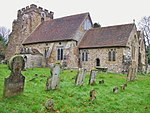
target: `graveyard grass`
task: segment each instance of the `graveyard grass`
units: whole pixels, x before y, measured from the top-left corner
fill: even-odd
[[[96,77],[96,84],[92,86],[88,85],[89,77],[89,73],[86,73],[84,82],[83,86],[75,86],[75,77],[77,73],[76,71],[65,70],[61,72],[60,76],[60,80],[59,87],[55,90],[45,91],[45,86],[46,80],[50,73],[49,68],[40,68],[28,69],[27,71],[23,71],[22,74],[26,77],[24,93],[13,97],[7,98],[3,98],[3,94],[4,78],[11,74],[6,65],[0,65],[0,113],[44,113],[49,112],[45,108],[45,103],[48,99],[52,98],[54,102],[54,106],[55,112],[59,113],[150,113],[150,75],[142,75],[138,74],[136,80],[132,82],[128,82],[125,92],[120,90],[120,85],[124,84],[126,75],[121,74],[103,73],[98,73]],[[92,89],[96,89],[96,98],[92,103],[90,100],[89,94]],[[117,94],[112,94],[112,90],[114,86],[118,86],[119,90]],[[104,79],[105,83],[103,84],[98,84],[99,79]],[[33,76],[38,73],[37,77]]]

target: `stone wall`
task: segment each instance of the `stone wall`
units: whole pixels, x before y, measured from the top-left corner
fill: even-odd
[[[100,60],[100,67],[107,67],[109,72],[112,72],[121,73],[123,68],[122,62],[123,50],[126,48],[121,48],[117,47],[119,48],[115,47],[117,48],[100,48],[96,49],[98,48],[92,49],[86,49],[88,52],[88,61],[81,61],[81,65],[83,69],[84,68],[88,70],[90,70],[96,67],[96,59],[99,58]],[[116,60],[114,61],[108,61],[108,54],[109,50],[111,50],[112,49],[116,51]],[[84,49],[81,49],[80,52],[81,54]]]
[[[38,54],[37,55],[32,55],[32,54],[23,54],[22,56],[23,56],[23,58],[25,58],[25,68],[42,67],[43,57],[42,55],[38,55]],[[26,58],[25,57],[26,57]]]
[[[22,46],[22,44],[27,37],[33,32],[42,21],[44,21],[48,20],[53,19],[53,12],[47,12],[49,11],[40,7],[35,6],[37,5],[32,4],[32,5],[25,7],[27,8],[23,8],[20,10],[18,10],[17,19],[13,21],[12,30],[12,31],[9,37],[9,41],[8,46],[6,52],[6,59],[8,59],[15,54],[17,54]]]
[[[128,39],[127,46],[128,47],[130,48],[131,58],[131,64],[135,69],[136,67],[136,73],[138,70],[138,66],[139,52],[139,39],[138,38],[136,26],[134,26],[133,30],[132,30]],[[133,45],[135,48],[136,49],[133,49]],[[134,53],[134,55],[131,54]]]
[[[100,60],[100,67],[107,67],[109,72],[123,73],[121,72],[125,71],[125,73],[128,69],[128,67],[130,64],[135,67],[137,72],[138,66],[138,60],[139,52],[138,54],[139,48],[139,43],[138,45],[139,40],[138,39],[136,26],[135,25],[131,32],[127,42],[126,47],[121,47],[103,48],[87,49],[80,49],[80,60],[81,58],[81,53],[86,50],[88,53],[88,61],[80,61],[82,67],[88,69],[86,70],[91,70],[91,69],[96,67],[96,59],[99,58]],[[115,50],[116,54],[116,60],[114,61],[109,61],[108,58],[108,52],[111,50]],[[125,60],[129,60],[131,62],[129,63],[125,64]],[[134,57],[133,55],[134,52]]]
[[[59,48],[63,48],[64,52],[63,50],[63,56],[67,57],[66,58],[67,67],[71,68],[79,66],[78,65],[78,53],[77,49],[78,50],[76,45],[76,41],[61,41],[57,42],[53,42],[43,43],[32,44],[24,45],[24,47],[28,48],[32,48],[36,49],[41,53],[43,54],[43,59],[47,59],[45,57],[45,50],[48,50],[49,47],[50,51],[48,58],[48,64],[53,63],[59,62],[62,63],[65,61],[63,60],[57,60],[57,49]],[[42,63],[44,67],[45,63],[45,60],[41,60],[44,62]]]

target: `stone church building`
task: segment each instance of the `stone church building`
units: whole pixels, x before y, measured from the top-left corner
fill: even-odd
[[[145,63],[146,59],[145,58],[145,46],[143,42],[144,40],[142,33],[137,31],[136,25],[134,23],[112,26],[105,27],[93,28],[92,20],[89,13],[85,13],[68,16],[54,19],[54,13],[52,12],[32,4],[32,5],[26,7],[18,11],[17,20],[14,20],[12,29],[12,33],[10,34],[10,38],[6,54],[6,59],[8,59],[12,56],[16,54],[21,54],[24,56],[27,63],[27,67],[34,67],[47,66],[52,63],[60,62],[64,67],[73,68],[80,67],[84,68],[88,70],[95,68],[106,68],[110,72],[114,72],[119,73],[126,72],[129,64],[136,68],[136,72],[139,69],[145,71],[146,64]]]

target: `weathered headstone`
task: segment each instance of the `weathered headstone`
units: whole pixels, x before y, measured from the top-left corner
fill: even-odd
[[[113,89],[113,93],[118,93],[118,87],[116,85]]]
[[[96,91],[95,90],[91,90],[90,93],[90,100],[92,101],[96,99]]]
[[[56,89],[57,85],[58,87],[59,80],[60,68],[60,64],[56,64],[52,67],[50,68],[52,68],[51,72],[51,76],[48,78],[47,79],[46,86],[46,90],[55,89]]]
[[[102,78],[100,81],[99,79],[99,84],[104,84],[104,80]]]
[[[78,71],[75,81],[75,84],[78,85],[83,85],[84,79],[85,69],[81,68],[79,68]]]
[[[91,70],[90,75],[89,84],[91,85],[95,84],[96,78],[97,70]]]
[[[121,90],[125,90],[125,87],[127,87],[127,84],[126,83],[120,86]]]
[[[50,99],[46,101],[45,106],[46,109],[51,112],[54,111],[55,111],[54,108],[54,104],[53,99]]]
[[[11,73],[9,77],[7,78],[5,78],[4,85],[4,97],[9,97],[14,96],[22,92],[23,92],[24,88],[25,77],[21,74],[21,72],[24,68],[25,64],[24,60],[22,56],[16,55],[17,56],[13,56],[9,61],[9,65],[8,63],[9,68],[11,71]]]
[[[129,66],[127,77],[127,81],[131,81],[135,80],[136,70],[136,66],[135,62],[132,62],[132,65]]]

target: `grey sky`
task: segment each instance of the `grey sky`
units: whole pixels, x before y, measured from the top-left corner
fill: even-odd
[[[1,1],[0,12],[1,15],[0,20],[0,26],[3,26],[8,28],[11,29],[12,23],[14,19],[16,19],[17,14],[17,10],[18,10],[29,5],[34,3],[35,4],[49,10],[54,12],[54,18],[57,18],[69,15],[82,13],[87,12],[89,12],[91,16],[93,23],[96,22],[100,23],[102,26],[106,26],[120,24],[129,23],[133,22],[133,19],[135,19],[137,23],[143,16],[145,16],[150,15],[150,0],[17,0],[13,1],[9,0],[3,0],[5,1]]]

